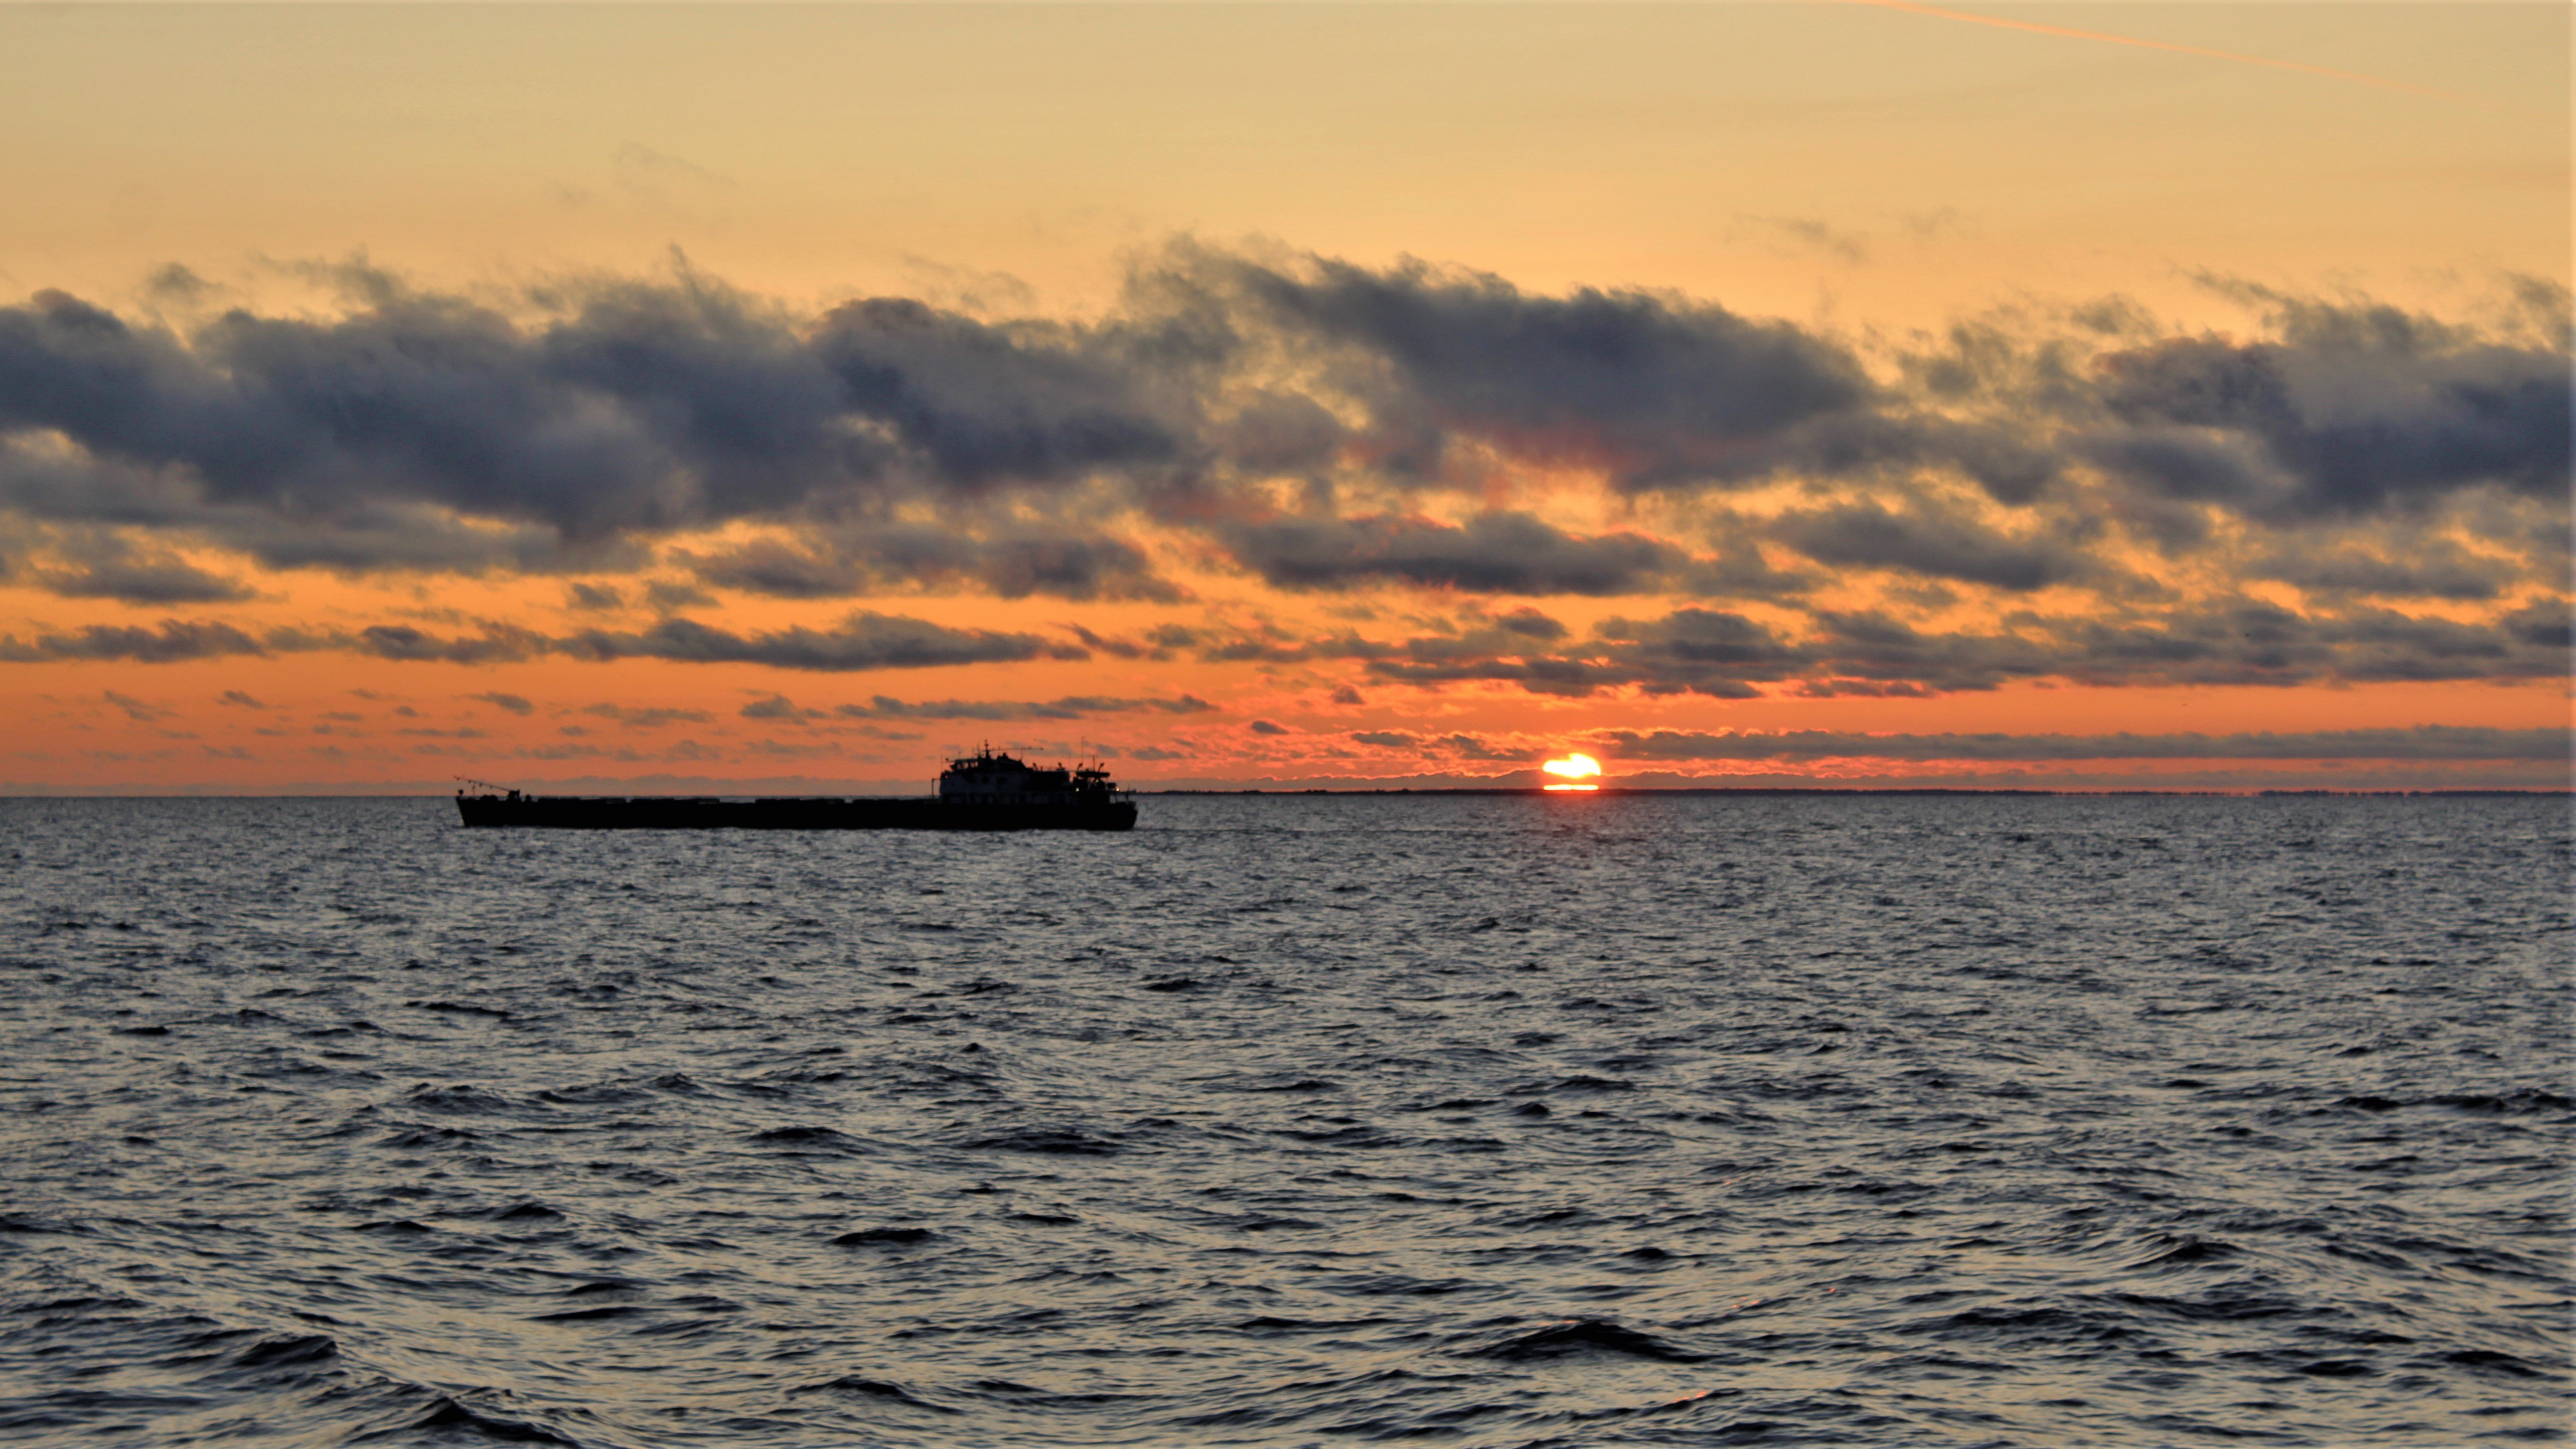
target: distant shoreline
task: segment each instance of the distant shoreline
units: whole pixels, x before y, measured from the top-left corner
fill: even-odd
[[[1628,797],[2022,797],[2327,798],[2572,798],[2576,788],[2334,789],[1973,788],[1969,787],[1606,786],[1591,790],[1553,790],[1542,787],[1220,788],[1137,789],[1129,793],[1142,797],[1535,797],[1539,798]],[[373,792],[352,790],[228,794],[123,792],[41,793],[0,791],[0,800],[243,800],[448,799],[448,791]],[[922,797],[826,791],[782,792],[699,790],[669,793],[668,798],[799,798],[826,799]],[[563,792],[567,797],[664,798],[655,792]],[[551,794],[538,786],[527,793]]]
[[[2576,787],[2557,789],[2513,788],[2463,789],[2272,789],[2250,790],[2115,788],[2092,789],[1853,786],[1766,787],[1756,786],[1626,787],[1606,786],[1585,790],[1550,789],[1545,787],[1321,788],[1267,788],[1135,790],[1134,794],[1168,796],[1330,796],[1700,796],[1723,795],[1776,796],[2157,796],[2239,798],[2280,797],[2552,797],[2576,795]]]

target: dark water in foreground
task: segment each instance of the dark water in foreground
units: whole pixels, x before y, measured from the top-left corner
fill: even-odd
[[[1392,1439],[1475,1445],[2434,1445],[2569,1439],[2570,820],[2557,800],[1150,798],[1130,838],[465,834],[442,801],[0,801],[0,1442],[176,1445],[1333,1445]]]

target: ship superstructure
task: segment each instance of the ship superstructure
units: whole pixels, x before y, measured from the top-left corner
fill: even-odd
[[[939,798],[944,805],[967,807],[1014,806],[1043,806],[1074,808],[1112,804],[1120,793],[1103,768],[1091,765],[1040,767],[1005,753],[996,753],[987,745],[971,755],[952,760],[939,778]]]

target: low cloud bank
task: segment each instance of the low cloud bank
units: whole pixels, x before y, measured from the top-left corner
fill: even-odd
[[[1958,762],[2131,761],[2167,760],[2568,761],[2576,736],[2567,730],[2423,726],[2409,728],[2273,733],[2198,734],[2018,735],[2001,733],[1877,735],[1822,731],[1768,733],[1610,732],[1596,738],[1619,762],[1732,761],[1858,759]]]

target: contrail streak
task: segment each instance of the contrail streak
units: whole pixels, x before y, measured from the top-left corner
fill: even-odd
[[[2374,87],[2443,100],[2483,105],[2473,97],[2367,74],[2223,50],[1958,11],[1909,0],[1844,0],[1848,3],[1863,4],[1927,16],[2043,35],[2087,40],[2213,58],[2359,83]]]

